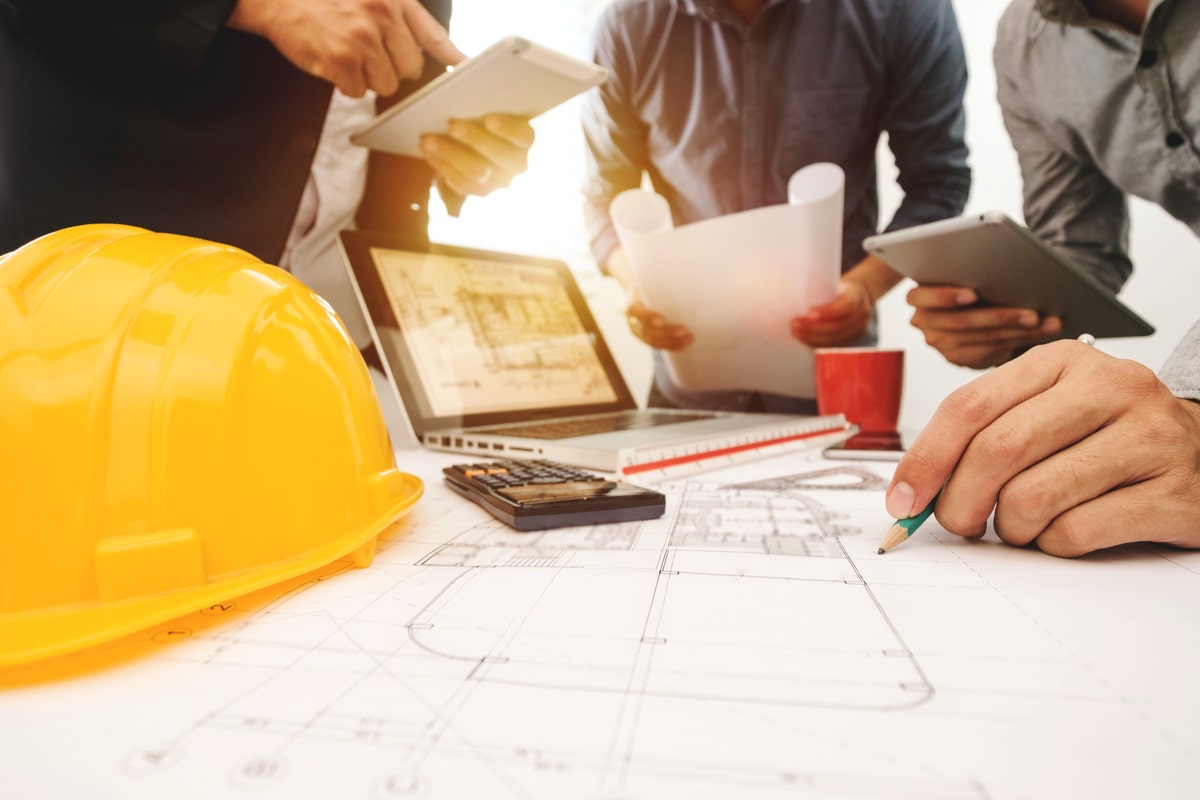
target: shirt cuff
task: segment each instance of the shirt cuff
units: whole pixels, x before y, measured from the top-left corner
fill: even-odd
[[[1183,338],[1160,371],[1159,377],[1175,396],[1191,400],[1200,400],[1200,322],[1197,322]]]

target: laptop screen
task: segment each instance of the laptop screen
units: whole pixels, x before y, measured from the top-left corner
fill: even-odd
[[[417,434],[446,427],[487,425],[626,409],[636,406],[567,265],[560,261],[417,242],[368,232],[343,231],[340,240],[383,359]]]

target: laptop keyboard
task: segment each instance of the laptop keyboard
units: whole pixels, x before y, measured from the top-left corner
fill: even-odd
[[[520,436],[541,439],[558,439],[657,426],[712,418],[716,414],[702,411],[679,413],[664,413],[651,410],[629,411],[559,420],[549,420],[538,423],[523,423],[517,426],[491,427],[482,430],[489,434]]]

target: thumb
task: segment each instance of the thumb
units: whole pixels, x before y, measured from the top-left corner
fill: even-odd
[[[918,285],[908,292],[906,299],[910,306],[916,309],[946,309],[959,308],[972,305],[978,300],[977,294],[971,289],[965,287],[949,286],[932,286]]]
[[[806,316],[818,319],[829,317],[837,317],[844,316],[857,308],[860,303],[858,287],[844,280],[839,283],[834,297],[824,303],[813,306]]]

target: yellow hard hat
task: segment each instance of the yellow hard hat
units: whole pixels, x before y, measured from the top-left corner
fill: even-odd
[[[43,236],[0,259],[0,666],[19,664],[95,645],[312,570],[352,553],[358,567],[371,563],[377,536],[416,502],[424,488],[418,478],[399,472],[367,367],[331,307],[292,276],[231,246],[118,225],[87,225]]]

